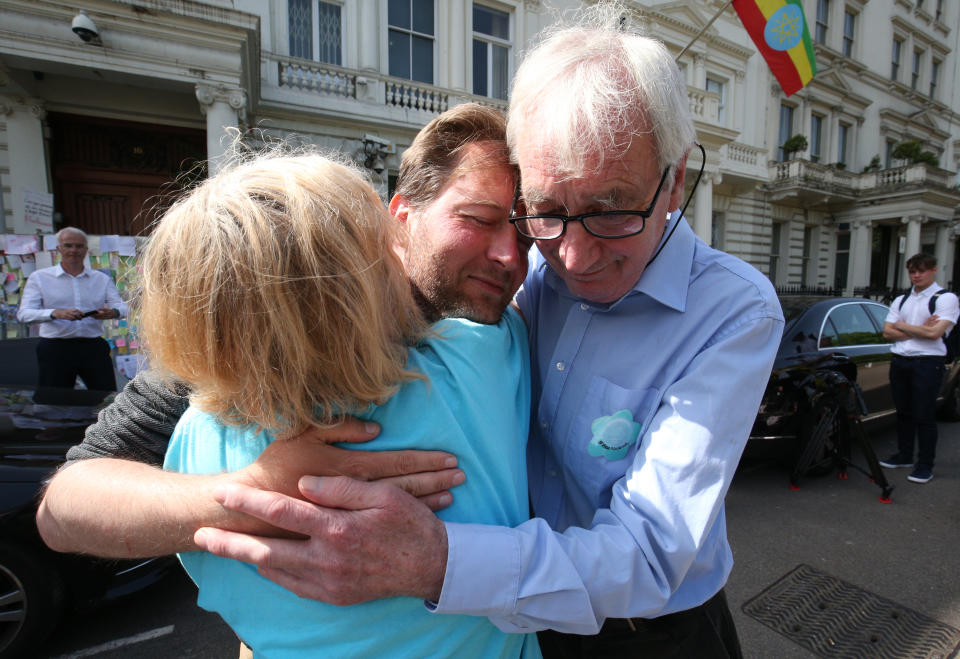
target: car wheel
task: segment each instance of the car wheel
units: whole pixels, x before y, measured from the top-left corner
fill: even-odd
[[[31,556],[29,552],[17,546],[0,543],[0,658],[7,659],[35,654],[38,647],[51,633],[59,621],[63,608],[63,585],[55,569]]]
[[[810,414],[806,417],[798,440],[791,475],[791,483],[795,485],[803,476],[822,476],[832,471],[838,447],[837,443],[840,429],[840,404],[834,400],[820,400],[814,406]]]

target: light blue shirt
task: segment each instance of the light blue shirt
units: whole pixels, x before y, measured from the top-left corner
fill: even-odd
[[[517,632],[548,628],[579,634],[596,634],[607,617],[654,617],[699,606],[722,588],[733,565],[726,534],[723,501],[756,416],[783,330],[783,316],[771,283],[752,266],[702,243],[676,212],[677,230],[629,293],[611,305],[598,305],[572,296],[563,282],[539,257],[517,299],[529,325],[533,365],[533,409],[527,468],[536,518],[513,529],[448,523],[448,567],[437,612],[486,615],[502,630]]]
[[[85,312],[105,307],[117,309],[121,317],[126,317],[128,306],[120,296],[112,279],[106,274],[87,267],[77,276],[70,275],[59,265],[37,270],[30,275],[25,286],[17,315],[18,321],[26,323],[41,323],[39,333],[42,338],[95,338],[103,335],[103,328],[100,320],[90,317],[74,321],[50,318],[54,309],[78,309]]]
[[[429,378],[405,383],[391,399],[360,417],[381,423],[382,433],[371,443],[343,445],[364,450],[385,450],[411,447],[451,451],[467,474],[467,481],[456,489],[452,506],[437,513],[442,519],[514,526],[529,518],[525,462],[524,457],[530,407],[529,351],[524,323],[512,310],[496,325],[481,325],[462,320],[445,320],[433,326],[442,338],[429,338],[410,351],[408,365]],[[485,618],[469,616],[433,616],[418,598],[390,598],[347,607],[339,607],[299,597],[257,574],[255,566],[201,552],[181,554],[182,563],[199,587],[198,605],[219,613],[260,658],[333,657],[523,657],[538,659],[540,654],[535,635],[504,634]],[[211,473],[237,470],[253,462],[273,439],[269,434],[219,424],[214,417],[190,407],[178,423],[166,455],[165,468],[191,473]]]

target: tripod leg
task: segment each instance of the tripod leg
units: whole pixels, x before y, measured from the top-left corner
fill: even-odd
[[[884,503],[891,503],[890,495],[895,487],[888,483],[882,468],[879,464],[875,453],[863,429],[862,423],[860,419],[852,419],[852,429],[866,460],[872,480],[881,488],[882,492],[881,496],[879,500]]]

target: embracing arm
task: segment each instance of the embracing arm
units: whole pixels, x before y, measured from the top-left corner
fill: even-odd
[[[696,357],[683,377],[665,392],[662,405],[641,441],[647,448],[638,453],[626,476],[615,484],[610,508],[598,510],[590,529],[572,528],[557,534],[540,518],[514,527],[445,523],[443,535],[415,502],[392,490],[354,482],[301,480],[301,493],[320,506],[243,488],[229,488],[217,494],[225,505],[310,537],[308,541],[253,539],[204,528],[197,534],[198,544],[212,553],[258,564],[264,575],[304,596],[343,605],[396,594],[436,599],[436,570],[445,573],[437,612],[488,616],[499,628],[513,633],[548,628],[583,634],[596,633],[606,617],[654,616],[662,612],[690,573],[707,571],[727,546],[718,517],[765,387],[782,330],[782,319],[765,317],[739,326]],[[712,592],[689,592],[689,598],[704,601],[721,587],[727,574],[716,574]],[[716,383],[717,373],[725,374],[723,383]]]
[[[214,488],[222,483],[236,483],[296,495],[297,479],[303,474],[347,474],[366,480],[385,479],[422,498],[428,506],[439,509],[450,503],[449,489],[463,480],[454,457],[444,453],[421,451],[379,452],[351,451],[329,445],[337,441],[367,441],[377,435],[378,427],[352,419],[330,432],[306,432],[295,438],[274,442],[252,465],[238,472],[208,476],[178,474],[160,469],[170,435],[187,405],[185,390],[172,391],[148,375],[136,377],[88,431],[83,443],[67,453],[71,461],[54,476],[47,488],[37,514],[37,524],[46,543],[58,551],[79,552],[111,557],[142,557],[196,549],[192,541],[194,531],[204,525],[277,536],[282,531],[262,521],[223,508],[213,497]]]

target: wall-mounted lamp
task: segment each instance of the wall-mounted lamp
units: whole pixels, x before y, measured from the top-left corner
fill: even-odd
[[[86,43],[90,43],[94,45],[102,45],[97,26],[87,15],[84,10],[80,10],[78,14],[73,18],[71,26],[72,31],[82,40]]]

